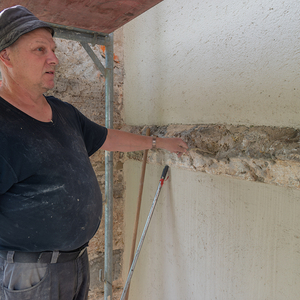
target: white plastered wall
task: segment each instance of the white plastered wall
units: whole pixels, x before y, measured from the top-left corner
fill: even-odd
[[[300,62],[300,25],[299,21],[300,5],[298,0],[275,1],[265,0],[255,1],[226,0],[202,1],[192,0],[183,2],[178,0],[165,0],[124,27],[125,59],[125,114],[127,123],[136,125],[153,124],[161,125],[173,123],[180,124],[218,123],[252,125],[300,126],[299,110]]]
[[[293,300],[300,299],[299,275],[300,263],[300,191],[276,187],[269,185],[198,173],[193,173],[173,168],[169,172],[170,178],[165,183],[158,200],[132,280],[129,299],[158,300],[210,300],[214,299],[233,300]],[[139,187],[140,163],[131,162],[125,165],[125,174],[127,179],[125,220],[126,226],[124,259],[128,257],[133,228],[133,221],[135,217],[137,199],[136,192]],[[161,173],[161,166],[149,165],[145,181],[139,235],[140,236],[152,203]],[[124,267],[128,268],[127,262]]]
[[[219,1],[184,1],[164,0],[163,2],[131,22],[124,26],[124,40],[125,70],[124,93],[125,122],[130,125],[206,124],[211,123],[222,124],[300,127],[299,109],[300,105],[300,74],[299,27],[300,4],[297,0],[279,1]],[[170,178],[163,188],[132,281],[130,299],[146,299],[257,300],[295,300],[300,298],[299,246],[300,242],[300,192],[296,190],[188,171],[173,166],[170,171]],[[126,280],[139,184],[141,163],[128,160],[125,164],[126,191],[125,218],[125,245],[123,279]],[[140,234],[150,208],[163,166],[148,165],[147,169],[140,227]]]

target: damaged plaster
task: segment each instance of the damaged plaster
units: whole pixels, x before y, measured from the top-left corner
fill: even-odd
[[[225,175],[237,178],[251,181],[255,181],[293,188],[300,189],[300,147],[299,140],[300,132],[299,129],[258,126],[207,125],[171,125],[162,127],[151,126],[151,135],[155,135],[159,137],[180,137],[187,142],[189,149],[188,153],[179,158],[174,154],[161,150],[150,151],[148,155],[148,162],[152,163],[172,165],[184,169],[203,172],[213,175]],[[123,130],[132,132],[145,134],[147,127],[135,126],[125,126]],[[127,158],[141,160],[142,154],[139,152],[127,153]]]

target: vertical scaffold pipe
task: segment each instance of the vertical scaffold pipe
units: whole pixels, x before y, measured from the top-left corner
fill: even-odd
[[[113,267],[113,153],[105,150],[105,244],[104,277],[104,300],[112,300],[112,285],[113,277],[112,273]],[[113,67],[114,63],[113,54],[113,32],[106,37],[106,42],[105,47],[106,51],[105,55],[106,63],[105,86],[105,97],[106,119],[105,124],[107,128],[113,128],[113,100],[114,94],[113,87],[114,83],[113,78]]]

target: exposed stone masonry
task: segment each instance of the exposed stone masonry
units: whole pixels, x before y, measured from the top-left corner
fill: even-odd
[[[300,130],[292,128],[283,128],[260,126],[254,126],[248,127],[244,126],[222,125],[170,125],[161,127],[151,126],[151,134],[160,137],[170,137],[175,136],[183,138],[187,143],[189,147],[189,153],[179,158],[174,154],[167,153],[166,151],[158,150],[149,152],[148,161],[152,163],[166,164],[190,170],[204,172],[215,175],[225,175],[246,180],[262,182],[282,186],[300,189]],[[146,127],[133,127],[125,126],[123,130],[144,134]],[[141,153],[134,152],[127,154],[127,158],[136,159],[141,160]]]

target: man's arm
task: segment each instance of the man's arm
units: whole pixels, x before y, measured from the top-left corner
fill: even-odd
[[[150,149],[152,148],[152,143],[153,137],[149,136],[145,136],[112,129],[108,129],[108,134],[106,140],[101,148],[102,150],[127,152],[143,150]],[[176,153],[180,156],[187,151],[188,147],[186,143],[180,138],[156,138],[156,147],[167,150],[171,152]]]

